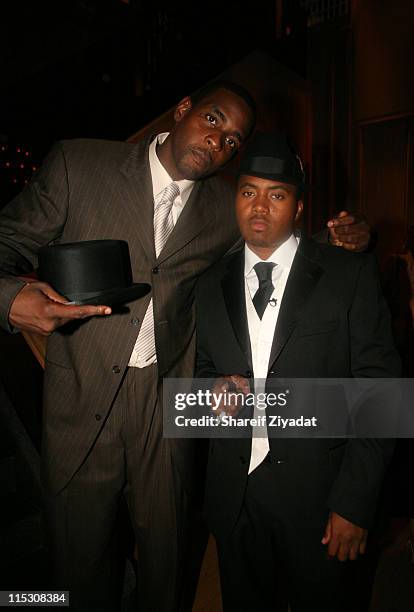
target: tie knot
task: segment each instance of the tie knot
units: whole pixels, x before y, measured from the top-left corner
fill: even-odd
[[[163,190],[161,198],[159,205],[169,204],[173,204],[175,199],[180,195],[180,189],[177,183],[172,182]]]
[[[254,269],[258,278],[260,284],[265,281],[272,281],[272,272],[276,264],[272,262],[260,262],[254,265]]]

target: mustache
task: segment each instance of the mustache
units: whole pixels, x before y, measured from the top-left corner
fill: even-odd
[[[268,225],[269,223],[267,219],[264,215],[256,214],[254,214],[249,217],[249,221],[258,221],[266,223]]]

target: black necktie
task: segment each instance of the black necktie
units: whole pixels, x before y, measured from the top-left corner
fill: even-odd
[[[259,287],[253,298],[253,302],[260,320],[262,317],[269,301],[274,290],[274,286],[272,282],[272,272],[276,264],[271,262],[260,262],[255,265],[254,269],[257,275],[259,282]]]

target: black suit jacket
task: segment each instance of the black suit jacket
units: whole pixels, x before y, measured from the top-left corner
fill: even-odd
[[[380,290],[375,261],[371,255],[347,253],[343,250],[302,239],[294,259],[281,304],[270,357],[267,384],[276,378],[302,378],[393,377],[399,375],[400,365],[391,335],[388,311]],[[392,447],[389,441],[370,439],[273,439],[269,440],[272,458],[280,467],[276,486],[281,510],[309,525],[321,524],[330,509],[361,526],[368,527],[372,522],[382,478]],[[236,374],[252,377],[252,366],[244,290],[244,249],[235,255],[224,259],[199,280],[197,294],[197,328],[198,332],[197,377]],[[251,439],[216,439],[211,441],[207,474],[206,507],[211,528],[216,535],[224,537],[236,522],[242,503],[247,481],[251,447]]]

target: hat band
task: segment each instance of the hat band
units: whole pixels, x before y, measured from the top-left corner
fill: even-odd
[[[257,156],[251,158],[250,163],[250,168],[252,171],[265,173],[270,174],[286,174],[286,165],[285,160],[280,159],[272,157]]]
[[[290,161],[268,156],[254,156],[249,159],[248,167],[243,167],[243,163],[241,166],[241,173],[245,173],[248,174],[250,172],[271,175],[275,178],[279,177],[283,180],[289,177],[299,183],[304,181],[303,173]]]
[[[80,292],[76,290],[66,290],[65,296],[73,300],[81,299],[84,300],[91,299],[110,292],[118,291],[132,288],[132,286],[127,287],[124,286],[120,287],[111,287],[104,289],[99,290],[90,292],[91,291],[85,292]]]

